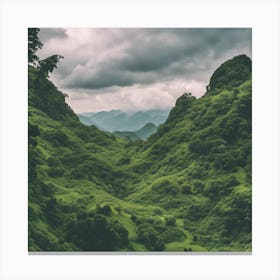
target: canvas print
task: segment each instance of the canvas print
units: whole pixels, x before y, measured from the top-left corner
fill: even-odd
[[[33,27],[28,30],[28,252],[244,252],[252,252],[252,76],[251,29],[245,28],[41,28]]]

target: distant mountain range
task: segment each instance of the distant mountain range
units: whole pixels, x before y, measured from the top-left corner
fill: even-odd
[[[117,136],[130,140],[137,140],[141,139],[145,140],[146,139],[152,134],[156,132],[158,127],[156,126],[152,123],[147,123],[140,129],[136,131],[116,131],[113,133]]]
[[[78,114],[80,121],[86,125],[93,125],[97,127],[102,130],[111,132],[120,131],[129,131],[131,132],[139,130],[149,123],[158,126],[163,123],[164,123],[168,116],[170,110],[157,110],[139,111],[132,113],[127,113],[120,110],[113,110],[109,111],[91,112]]]

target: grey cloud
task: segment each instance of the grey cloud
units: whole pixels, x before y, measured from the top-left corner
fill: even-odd
[[[39,36],[44,45],[42,49],[38,51],[38,57],[44,58],[53,54],[59,54],[64,56],[57,68],[51,75],[51,80],[63,91],[69,94],[67,101],[76,112],[108,110],[112,109],[133,110],[143,110],[149,108],[169,108],[174,106],[177,98],[184,92],[191,92],[196,96],[200,96],[205,93],[205,88],[212,74],[220,64],[236,55],[243,53],[251,56],[251,29],[229,28],[98,28],[53,28],[41,28]]]
[[[123,29],[116,40],[116,42],[112,42],[115,46],[127,41],[129,46],[120,53],[116,53],[112,50],[111,57],[97,64],[91,63],[85,64],[82,70],[78,71],[64,67],[65,78],[62,84],[65,87],[74,88],[97,89],[115,86],[129,86],[140,83],[149,84],[158,81],[167,80],[176,77],[201,78],[200,76],[205,77],[210,65],[214,60],[221,59],[228,59],[224,57],[233,50],[237,49],[248,54],[250,50],[250,29]],[[106,29],[102,31],[110,34],[110,30]],[[98,57],[98,53],[92,55]],[[89,56],[89,60],[94,59]],[[106,47],[110,49],[110,45]]]
[[[162,69],[179,60],[184,60],[186,57],[194,59],[198,54],[201,58],[210,51],[214,51],[216,55],[224,51],[229,48],[232,48],[241,43],[245,40],[250,38],[245,30],[235,29],[154,29],[145,31],[143,36],[137,36],[133,43],[133,48],[128,49],[128,58],[123,63],[125,69],[138,72]],[[241,38],[243,34],[246,34],[245,38]]]
[[[243,53],[251,55],[251,29],[229,28],[153,28],[95,29],[46,29],[42,28],[40,33],[40,37],[46,47],[42,52],[42,55],[49,55],[54,52],[65,57],[52,77],[62,87],[66,89],[90,91],[94,94],[98,92],[106,93],[106,88],[111,89],[115,87],[129,87],[135,85],[151,85],[155,83],[180,79],[203,81],[207,80],[219,64],[235,55]]]
[[[62,28],[40,28],[39,37],[42,42],[43,43],[50,39],[55,38],[62,38],[62,39],[67,37],[66,30]]]

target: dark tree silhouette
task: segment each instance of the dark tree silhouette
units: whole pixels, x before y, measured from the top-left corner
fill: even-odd
[[[43,44],[40,41],[38,37],[38,34],[40,30],[39,28],[28,28],[28,63],[33,64],[35,64],[39,59],[37,55],[34,53],[39,49],[41,49]]]
[[[41,76],[48,77],[49,73],[53,72],[54,69],[57,68],[57,65],[58,61],[64,57],[60,55],[53,55],[42,60],[39,60],[39,57],[35,54],[38,49],[41,49],[43,45],[41,41],[39,40],[38,35],[38,34],[40,30],[39,28],[28,28],[28,63],[31,64],[36,67],[39,71],[39,77],[37,78],[43,77]]]
[[[53,72],[54,69],[57,68],[57,63],[60,62],[58,61],[64,57],[60,55],[52,55],[52,56],[45,58],[47,59],[41,60],[39,62],[39,71],[43,76],[48,77],[49,75],[49,73]]]

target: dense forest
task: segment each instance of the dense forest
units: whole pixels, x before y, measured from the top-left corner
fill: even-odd
[[[48,78],[48,73],[54,70],[61,56],[54,56],[40,62],[34,51],[41,47],[36,30],[29,39],[28,94],[28,172],[29,186],[28,217],[29,251],[222,251],[252,251],[251,208],[251,148],[252,144],[251,121],[251,59],[245,55],[239,55],[225,62],[213,73],[204,96],[198,99],[187,93],[182,93],[165,122],[158,127],[157,131],[145,140],[130,141],[100,130],[96,127],[83,125],[65,101],[65,96]]]

